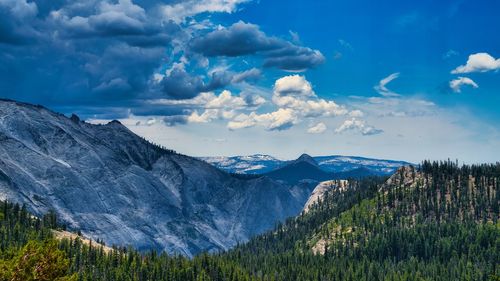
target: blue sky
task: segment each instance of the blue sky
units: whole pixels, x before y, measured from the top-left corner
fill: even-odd
[[[500,40],[498,36],[500,1],[319,1],[185,0],[118,0],[56,1],[0,0],[0,96],[40,104],[67,114],[76,113],[90,122],[105,122],[117,118],[133,131],[153,141],[187,154],[201,156],[265,153],[288,159],[305,152],[315,155],[346,154],[414,161],[451,158],[470,163],[496,161],[500,159]]]

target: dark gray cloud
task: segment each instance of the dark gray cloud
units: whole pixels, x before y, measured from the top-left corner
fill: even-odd
[[[269,52],[264,62],[264,67],[273,67],[289,71],[303,71],[321,64],[324,63],[325,59],[321,52],[305,47],[299,47],[294,45],[290,43],[287,43],[288,47],[283,48]]]
[[[194,39],[190,44],[191,50],[209,57],[222,56],[232,57],[255,54],[259,52],[277,49],[280,48],[284,41],[272,37],[268,37],[265,33],[261,31],[257,25],[246,23],[240,21],[227,28],[213,31],[205,35],[205,36]]]
[[[178,99],[187,99],[192,98],[196,96],[205,89],[205,85],[201,76],[193,76],[189,74],[183,69],[180,68],[176,68],[171,71],[170,75],[165,76],[161,81],[161,85],[162,89],[166,95],[171,98]]]
[[[262,32],[257,25],[247,23],[240,21],[227,28],[216,30],[195,39],[190,42],[190,51],[209,57],[217,57],[221,56],[228,57],[235,57],[239,56],[261,54],[264,58],[264,66],[273,67],[289,71],[301,71],[306,69],[315,67],[324,62],[324,57],[319,51],[304,47],[299,46],[284,40],[275,37],[271,37]]]
[[[25,23],[32,23],[35,19],[38,10],[36,4],[32,2],[26,2],[22,0],[16,1],[0,1],[0,44],[24,45],[33,42],[38,35],[36,30],[31,26]]]
[[[218,90],[235,83],[239,83],[258,79],[260,76],[260,71],[256,69],[252,69],[237,73],[226,71],[215,71],[208,77],[210,78],[208,82],[204,81],[203,76],[199,75],[194,75],[187,72],[182,68],[177,67],[171,70],[170,73],[163,78],[160,83],[163,91],[169,98],[176,99],[190,99],[202,92],[208,92]]]
[[[268,36],[259,30],[258,26],[241,22],[217,31],[194,30],[187,24],[180,23],[164,16],[159,6],[168,4],[183,5],[182,0],[18,0],[0,1],[0,91],[2,97],[43,104],[52,108],[59,108],[71,113],[71,107],[77,109],[80,115],[93,115],[104,108],[109,108],[112,116],[123,110],[120,116],[128,114],[129,108],[139,109],[149,107],[147,100],[160,98],[187,99],[195,97],[201,92],[214,91],[239,83],[253,83],[262,77],[262,71],[254,67],[240,72],[232,70],[209,72],[207,64],[199,63],[213,57],[226,56],[236,58],[248,55],[258,55],[263,57],[265,66],[288,70],[303,70],[321,63],[322,54],[311,49],[295,45],[285,40]],[[171,67],[180,56],[186,58],[181,68]],[[185,112],[161,112],[165,116],[190,114]],[[196,33],[202,33],[199,39],[191,40]],[[84,114],[84,108],[89,108],[89,114]],[[190,5],[195,5],[197,1],[190,1]],[[166,75],[166,69],[174,69]],[[144,114],[152,110],[143,110]],[[210,61],[210,65],[218,64]]]

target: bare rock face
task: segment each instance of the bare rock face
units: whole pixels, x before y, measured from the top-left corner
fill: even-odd
[[[305,204],[303,208],[303,212],[307,213],[312,207],[312,206],[316,204],[321,200],[322,200],[327,192],[333,189],[339,189],[340,191],[344,191],[346,190],[348,185],[348,181],[346,180],[330,180],[328,181],[320,182],[314,189],[312,193],[309,198]]]
[[[275,223],[300,212],[311,191],[310,186],[291,186],[276,182],[266,177],[244,179],[236,178],[202,161],[157,147],[134,134],[117,121],[104,125],[93,125],[52,112],[42,107],[0,99],[0,199],[26,204],[31,211],[40,215],[53,208],[69,227],[81,230],[84,235],[95,240],[99,238],[109,245],[131,245],[141,250],[154,249],[191,256],[202,251],[211,251],[227,249],[273,227]]]

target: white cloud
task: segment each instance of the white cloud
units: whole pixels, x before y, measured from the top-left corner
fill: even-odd
[[[171,20],[177,23],[185,22],[186,18],[192,17],[199,14],[204,13],[212,13],[216,12],[231,13],[236,11],[238,5],[245,2],[247,2],[250,0],[190,0],[186,1],[182,1],[171,5],[165,5],[162,7],[162,11],[167,20]]]
[[[387,97],[395,97],[400,96],[400,95],[394,92],[393,92],[386,87],[387,84],[394,80],[398,78],[400,74],[399,72],[395,73],[394,73],[379,81],[379,84],[374,87],[374,89],[381,95]]]
[[[304,76],[296,75],[290,75],[278,79],[275,83],[272,100],[274,104],[281,108],[286,108],[294,110],[300,115],[304,117],[335,116],[344,115],[349,112],[343,107],[337,104],[333,101],[326,101],[328,100],[318,98],[314,92],[310,83],[306,80]]]
[[[471,79],[467,77],[458,77],[458,78],[453,80],[449,82],[449,85],[452,90],[457,93],[460,93],[461,91],[461,87],[464,85],[469,85],[473,87],[474,88],[478,88],[479,86]]]
[[[309,81],[306,80],[304,76],[298,75],[289,75],[276,80],[274,87],[274,92],[275,96],[280,97],[292,96],[293,97],[314,97],[316,96]]]
[[[350,119],[345,120],[341,126],[334,131],[339,134],[348,131],[357,131],[366,136],[369,135],[373,135],[382,133],[383,131],[372,126],[367,125],[365,121],[354,118]]]
[[[364,113],[360,110],[354,110],[350,112],[349,115],[349,116],[354,117],[363,117],[364,115]]]
[[[349,114],[349,112],[346,108],[337,104],[333,101],[319,98],[315,93],[310,82],[306,80],[304,76],[298,75],[289,75],[276,80],[273,90],[272,102],[277,108],[274,112],[260,114],[253,111],[251,114],[240,114],[233,120],[229,122],[227,127],[231,130],[253,127],[259,125],[266,127],[269,130],[283,130],[291,128],[294,125],[301,122],[303,118],[313,119],[319,117],[331,117]],[[358,110],[351,113],[357,116],[363,113]]]
[[[315,125],[311,127],[308,128],[307,132],[313,134],[319,134],[323,133],[327,130],[327,126],[322,122],[320,122]]]
[[[264,98],[258,95],[251,95],[247,94],[238,96],[233,95],[230,91],[224,90],[218,96],[211,92],[202,93],[194,98],[181,100],[171,99],[158,99],[149,101],[149,103],[156,105],[181,106],[202,108],[209,109],[233,109],[257,108],[266,102]]]
[[[231,121],[228,123],[227,128],[231,130],[241,129],[246,128],[253,127],[259,125],[266,127],[266,129],[271,131],[278,130],[278,131],[287,129],[291,127],[299,121],[293,110],[281,108],[271,113],[258,114],[254,112],[248,115],[246,114],[241,114],[237,116]]]
[[[451,71],[452,74],[456,74],[476,72],[484,72],[496,70],[500,69],[500,59],[496,59],[487,53],[477,53],[475,54],[471,54],[468,59],[465,65],[462,65]]]
[[[234,117],[236,113],[232,110],[211,109],[207,109],[200,115],[196,110],[187,117],[187,122],[192,123],[206,123],[211,122],[218,119],[230,119]]]

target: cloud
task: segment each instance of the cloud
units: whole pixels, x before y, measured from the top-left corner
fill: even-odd
[[[190,43],[190,50],[195,53],[201,54],[207,57],[237,57],[249,55],[261,55],[264,59],[264,67],[273,67],[288,71],[303,71],[307,69],[316,67],[324,62],[324,57],[318,50],[314,50],[306,47],[298,46],[290,42],[274,37],[269,37],[256,25],[240,21],[228,27],[224,27],[194,39]]]
[[[366,136],[380,134],[384,131],[383,130],[375,128],[375,127],[367,125],[365,121],[354,118],[352,118],[344,121],[341,125],[341,126],[336,129],[335,132],[339,134],[348,131],[355,131],[359,132],[363,135]]]
[[[327,126],[322,122],[320,122],[315,125],[308,128],[307,132],[311,134],[320,134],[324,133],[327,129]]]
[[[161,9],[162,12],[167,19],[172,20],[177,23],[184,22],[188,18],[203,13],[212,13],[217,12],[232,13],[237,9],[238,5],[242,3],[249,2],[249,0],[189,0],[185,1],[180,1],[176,3],[162,6]]]
[[[496,59],[487,53],[478,53],[474,54],[471,54],[468,59],[465,65],[458,66],[458,67],[450,72],[453,74],[458,74],[476,72],[483,72],[492,71],[500,69],[500,59]]]
[[[247,128],[259,125],[263,126],[268,130],[286,130],[301,122],[304,118],[313,119],[319,117],[332,117],[349,114],[349,111],[344,107],[339,105],[332,101],[319,98],[315,93],[310,83],[304,76],[298,75],[289,75],[276,80],[273,89],[272,103],[278,109],[269,113],[262,113],[252,112],[249,114],[243,114],[237,115],[234,119],[229,122],[227,127],[232,130]],[[361,114],[359,110],[352,114]]]
[[[304,76],[296,75],[289,75],[291,76],[286,76],[279,79],[275,82],[272,100],[274,104],[278,106],[278,107],[291,109],[297,111],[299,115],[306,117],[331,116],[337,116],[347,114],[348,112],[345,108],[337,104],[333,101],[326,101],[328,100],[318,98],[312,88],[311,84],[306,80]]]
[[[195,111],[190,115],[187,118],[187,122],[190,123],[206,123],[219,119],[228,119],[233,118],[235,114],[234,111],[230,110],[229,111],[217,109],[205,109],[202,114],[200,114],[196,111]]]
[[[224,90],[218,96],[211,92],[205,92],[193,98],[180,100],[176,99],[159,99],[150,101],[147,103],[154,105],[177,106],[182,106],[188,108],[222,109],[223,108],[233,109],[252,108],[257,107],[265,103],[265,99],[258,95],[253,95],[245,94],[238,96],[234,96],[229,90]]]
[[[175,115],[171,116],[165,116],[163,119],[164,124],[169,127],[172,127],[177,125],[186,124],[188,120],[187,121],[187,116],[183,115]]]
[[[460,55],[458,54],[460,53],[452,49],[448,50],[444,55],[443,53],[443,59],[448,59],[452,57]]]
[[[386,87],[387,84],[394,80],[398,78],[400,74],[401,73],[397,72],[390,75],[381,80],[380,80],[379,84],[374,87],[375,90],[381,95],[387,97],[394,97],[401,96],[398,94],[393,92]]]
[[[76,8],[72,5],[66,5],[59,9],[51,11],[47,18],[52,28],[58,28],[56,35],[61,38],[83,38],[102,37],[115,38],[129,43],[136,46],[164,46],[171,41],[180,30],[178,26],[170,22],[166,22],[162,23],[160,19],[151,12],[149,13],[141,6],[132,2],[131,0],[119,0],[115,5],[106,1],[95,1],[94,8],[82,3]]]
[[[340,45],[341,46],[346,49],[351,50],[353,50],[353,48],[351,44],[350,43],[343,39],[339,39],[338,41]]]
[[[363,115],[381,117],[411,117],[432,116],[436,114],[437,105],[430,101],[422,99],[419,97],[379,97],[381,96],[373,97],[367,97],[351,96],[350,105],[362,111]],[[351,117],[363,117],[361,116],[354,116],[350,114]],[[351,113],[356,111],[354,109]]]
[[[72,0],[42,1],[20,0],[0,0],[0,42],[2,49],[0,60],[0,92],[7,93],[4,97],[20,99],[49,106],[70,106],[68,105],[111,107],[125,111],[129,108],[146,104],[143,100],[170,97],[181,99],[189,99],[200,93],[220,89],[232,84],[256,82],[262,75],[258,69],[252,68],[240,73],[231,71],[208,73],[203,58],[184,56],[187,44],[195,34],[196,24],[175,21],[162,11],[172,8],[185,11],[176,13],[173,17],[193,17],[201,13],[224,12],[234,12],[244,0],[161,1],[157,0]],[[218,27],[205,17],[199,24],[209,29]],[[174,58],[184,66],[175,65]],[[29,49],[20,45],[31,44]],[[167,74],[166,69],[173,70]]]
[[[242,94],[239,96],[233,95],[229,90],[224,90],[218,96],[211,92],[202,93],[194,98],[178,100],[179,99],[160,99],[148,101],[151,106],[173,106],[177,108],[184,108],[185,115],[176,115],[166,118],[165,121],[168,126],[180,125],[190,123],[206,123],[222,119],[231,119],[235,117],[238,110],[244,110],[248,111],[256,109],[265,103],[265,99],[257,95]]]
[[[250,113],[249,115],[245,114],[241,114],[237,116],[231,121],[227,125],[227,129],[234,130],[253,127],[259,125],[266,127],[267,130],[272,131],[279,131],[288,129],[298,122],[298,119],[293,110],[281,108],[271,113],[258,114],[254,112]]]
[[[479,86],[471,79],[467,77],[458,77],[458,78],[451,81],[449,83],[450,88],[456,93],[460,93],[461,91],[461,87],[465,85],[469,85],[473,87],[474,88],[478,88]]]
[[[24,0],[8,1],[0,1],[0,43],[15,45],[23,45],[31,42],[38,36],[38,32],[31,26],[25,23],[32,23],[38,13],[38,5],[34,2],[28,2]]]
[[[232,77],[232,81],[233,83],[237,83],[249,81],[255,81],[259,80],[262,76],[262,71],[256,68],[253,68],[236,74]]]
[[[185,69],[180,67],[176,67],[169,72],[169,74],[164,76],[160,83],[162,90],[169,98],[176,99],[190,99],[197,96],[201,93],[216,90],[224,87],[230,84],[232,78],[225,74],[227,73],[215,72],[212,74],[212,78],[209,83],[204,83],[202,75],[190,75]]]

